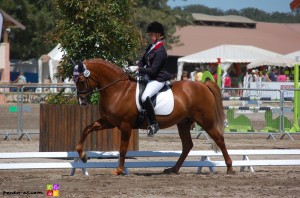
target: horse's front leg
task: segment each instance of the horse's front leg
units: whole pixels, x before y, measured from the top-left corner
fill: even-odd
[[[125,159],[128,148],[130,138],[132,129],[127,128],[125,129],[120,129],[121,131],[121,138],[120,151],[119,165],[117,169],[113,171],[113,174],[117,175],[121,175],[125,173],[124,172]]]
[[[87,161],[87,157],[85,153],[83,151],[83,144],[88,134],[93,131],[98,130],[113,128],[114,128],[114,126],[105,120],[101,119],[98,120],[90,125],[89,125],[86,127],[84,129],[81,135],[81,137],[78,143],[77,144],[76,149],[80,158],[82,162],[86,163]]]

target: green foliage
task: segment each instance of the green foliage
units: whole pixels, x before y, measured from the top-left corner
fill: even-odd
[[[180,40],[179,36],[173,36],[176,31],[176,26],[180,26],[179,27],[187,25],[192,24],[192,17],[191,13],[186,12],[179,9],[171,9],[167,4],[167,0],[135,0],[136,4],[133,9],[134,13],[133,23],[138,27],[142,33],[142,35],[146,35],[146,31],[148,24],[154,21],[158,21],[164,25],[166,35],[166,39],[167,49],[171,49],[173,44],[179,44]],[[146,37],[144,37],[144,47],[146,44]],[[140,52],[144,52],[144,48],[143,50]]]
[[[118,1],[112,0],[93,0],[89,1],[69,0],[62,1],[56,1],[58,11],[61,16],[53,35],[53,39],[60,43],[67,53],[64,57],[59,69],[59,75],[63,77],[71,77],[73,68],[69,63],[69,58],[73,58],[75,60],[83,60],[97,57],[107,60],[121,66],[128,60],[132,60],[136,57],[140,44],[140,34],[136,26],[131,23],[132,9],[133,4],[131,0],[122,0]]]
[[[73,94],[64,93],[63,90],[62,91],[56,94],[56,93],[49,94],[46,99],[46,104],[63,104],[76,105],[78,104],[78,100],[76,94],[72,93]],[[93,105],[98,105],[100,102],[100,96],[99,92],[93,92],[91,96],[90,103]]]
[[[12,30],[9,35],[11,49],[10,54],[10,58],[14,59],[18,59],[27,60],[31,58],[39,58],[43,54],[47,54],[56,44],[56,42],[52,40],[48,40],[47,34],[55,27],[55,21],[56,13],[55,8],[52,1],[21,0],[0,0],[0,8],[10,15],[25,26],[26,26],[26,30],[16,29],[10,29]]]
[[[52,94],[48,95],[47,100],[46,98],[46,103],[49,104],[67,104],[74,105],[78,104],[77,97],[75,95],[71,94],[72,95],[68,94],[59,93],[57,94]]]
[[[91,100],[91,104],[96,105],[100,103],[100,93],[99,92],[95,92],[91,95],[91,99],[89,100]]]
[[[180,44],[180,38],[173,35],[176,30],[176,26],[181,26],[192,24],[191,13],[200,13],[214,15],[239,15],[244,16],[256,21],[267,22],[294,23],[300,23],[300,12],[296,13],[267,13],[261,10],[254,8],[247,8],[240,10],[236,10],[232,9],[225,11],[215,8],[210,8],[200,5],[192,5],[181,8],[179,7],[172,9],[167,5],[167,0],[91,0],[87,1],[75,0],[49,0],[45,1],[37,0],[0,0],[0,8],[26,26],[26,30],[13,29],[9,35],[11,46],[10,58],[27,60],[31,58],[38,58],[43,54],[48,53],[57,43],[61,43],[68,53],[68,57],[65,57],[62,66],[59,70],[61,72],[60,76],[66,77],[71,75],[72,71],[67,58],[72,57],[76,60],[98,57],[114,62],[121,66],[123,62],[128,60],[135,61],[143,50],[140,49],[146,45],[146,41],[143,37],[148,24],[156,20],[160,22],[165,26],[167,46],[169,49],[173,45]],[[53,33],[49,37],[49,32]],[[140,45],[143,40],[144,45]]]

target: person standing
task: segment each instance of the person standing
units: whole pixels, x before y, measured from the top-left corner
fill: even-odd
[[[200,67],[199,72],[196,73],[196,79],[200,82],[201,82],[203,74],[203,71]]]
[[[270,73],[269,74],[269,79],[274,82],[278,81],[277,80],[277,77],[275,73],[275,70],[276,69],[272,68]]]
[[[284,71],[282,69],[280,72],[280,75],[278,75],[277,80],[279,82],[286,82],[286,78],[287,80],[285,73],[284,75]]]
[[[229,75],[227,74],[226,74],[223,80],[225,91],[231,95],[232,95],[232,91],[230,90],[226,90],[226,88],[231,88],[231,79]]]
[[[165,35],[164,28],[162,24],[156,21],[154,21],[148,25],[147,30],[148,36],[151,42],[151,43],[147,48],[143,56],[136,66],[130,66],[129,69],[132,72],[138,72],[146,78],[148,82],[146,86],[145,90],[141,98],[143,106],[146,109],[150,124],[148,128],[148,136],[153,136],[160,129],[158,123],[156,119],[154,108],[151,99],[151,97],[158,93],[158,91],[163,88],[167,81],[171,80],[172,76],[165,68],[165,64],[167,59],[167,54],[166,50],[164,46],[164,39]]]

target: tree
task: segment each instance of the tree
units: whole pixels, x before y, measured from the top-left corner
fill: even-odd
[[[21,0],[0,0],[0,7],[7,13],[26,26],[26,30],[13,29],[9,36],[10,40],[11,50],[10,56],[14,59],[18,59],[27,60],[31,58],[37,58],[43,54],[49,52],[53,48],[55,44],[52,40],[47,40],[47,33],[54,28],[55,24],[55,10],[52,1]],[[47,44],[46,41],[50,41]]]
[[[122,0],[118,1],[112,0],[104,0],[98,1],[96,0],[86,1],[63,0],[65,1],[56,1],[58,11],[60,15],[60,19],[56,28],[53,34],[53,39],[57,41],[68,52],[63,58],[62,64],[59,67],[59,75],[63,77],[71,77],[73,68],[69,63],[69,58],[73,58],[75,60],[83,60],[98,57],[110,61],[121,67],[124,62],[135,58],[139,48],[141,40],[141,36],[139,30],[132,23],[131,15],[133,5],[131,0]]]
[[[135,0],[136,5],[134,7],[134,14],[133,23],[139,28],[143,35],[147,35],[145,34],[148,24],[154,21],[158,21],[164,25],[166,36],[166,45],[168,49],[172,49],[172,45],[179,44],[180,38],[173,35],[176,31],[176,27],[181,26],[189,25],[193,22],[191,13],[184,11],[180,9],[171,9],[167,4],[167,0]],[[145,42],[145,37],[144,40]]]
[[[64,1],[56,1],[58,10],[61,17],[57,27],[54,32],[53,38],[58,41],[67,52],[60,67],[61,76],[67,77],[71,77],[72,73],[72,68],[68,61],[71,57],[77,60],[87,59],[97,57],[110,61],[121,67],[126,60],[132,62],[138,58],[141,52],[141,43],[146,43],[142,35],[146,35],[145,31],[149,23],[157,20],[164,25],[167,35],[168,47],[170,48],[171,44],[178,43],[178,37],[172,36],[176,30],[176,25],[185,25],[192,22],[190,15],[178,10],[173,10],[166,4],[166,0],[155,1],[153,0],[135,0],[137,1],[125,0],[119,1],[111,0],[99,1],[95,0],[91,1],[81,1],[68,0]]]

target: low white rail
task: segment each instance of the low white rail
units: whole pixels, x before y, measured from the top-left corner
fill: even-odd
[[[29,169],[65,169],[63,168],[71,169],[70,175],[74,175],[76,168],[81,168],[84,175],[88,175],[86,168],[116,168],[118,165],[119,152],[115,151],[109,152],[89,151],[87,154],[88,158],[95,158],[101,161],[88,161],[87,163],[83,163],[79,160],[77,152],[30,152],[8,153],[0,153],[0,170]],[[233,160],[233,167],[240,167],[240,171],[244,171],[247,166],[251,172],[255,172],[253,166],[300,166],[300,149],[274,149],[270,150],[228,150],[230,156],[240,156],[242,160]],[[179,157],[182,151],[129,151],[126,156],[126,157],[132,160],[125,163],[125,174],[129,174],[129,168],[148,168],[171,167],[175,165],[177,159],[172,161],[168,160],[162,161],[144,160],[139,160],[144,157],[153,158],[162,157],[160,158]],[[215,152],[211,150],[204,150],[202,151],[191,151],[188,156],[182,167],[197,167],[197,173],[201,173],[202,167],[208,167],[211,172],[215,172],[214,167],[226,167],[224,160],[216,161],[211,160],[210,157],[222,156],[221,152]],[[30,162],[23,162],[26,159],[35,159],[33,158],[39,159],[43,158],[64,159],[68,159],[75,160],[72,162]],[[276,159],[256,159],[257,156],[276,156]],[[280,156],[285,156],[290,154],[290,158],[284,157],[283,159],[279,159]],[[111,159],[116,161],[105,161],[101,159]],[[194,159],[191,160],[192,157],[199,157],[198,161]],[[18,159],[23,159],[22,162],[15,162]],[[13,162],[6,162],[10,159],[13,159]],[[255,159],[250,159],[250,156]]]

